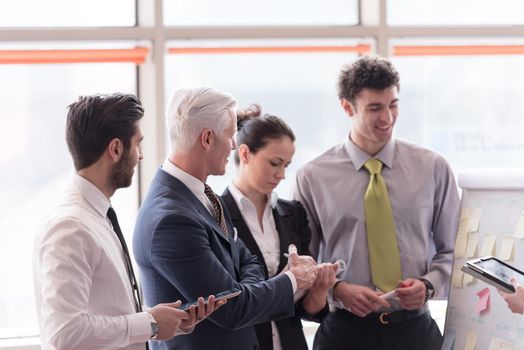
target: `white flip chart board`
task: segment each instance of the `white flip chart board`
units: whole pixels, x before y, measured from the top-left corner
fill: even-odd
[[[524,271],[524,169],[483,169],[481,170],[471,170],[460,174],[458,183],[462,190],[461,209],[461,219],[455,249],[455,258],[446,319],[443,350],[524,350],[524,316],[512,313],[495,288],[462,272],[460,268],[467,260],[487,255],[493,255]]]

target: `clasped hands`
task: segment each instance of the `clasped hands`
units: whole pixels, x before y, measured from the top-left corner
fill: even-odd
[[[343,282],[338,284],[334,294],[335,298],[343,304],[345,308],[349,310],[356,315],[360,317],[364,317],[371,313],[377,311],[381,308],[390,308],[391,304],[383,297],[381,297],[384,293],[377,291],[365,286],[347,283]],[[395,290],[394,294],[399,300],[402,307],[407,310],[413,310],[421,308],[425,302],[426,285],[418,279],[409,278],[399,282]]]
[[[338,271],[339,265],[329,263],[317,264],[315,260],[310,256],[302,255],[298,255],[297,249],[295,245],[291,244],[288,249],[289,256],[288,257],[288,265],[289,269],[293,274],[297,282],[297,290],[307,290],[311,288],[315,282],[317,284],[323,283],[324,280],[334,280],[334,276]]]

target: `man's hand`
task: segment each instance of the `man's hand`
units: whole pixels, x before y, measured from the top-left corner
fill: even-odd
[[[336,274],[338,271],[339,265],[334,263],[322,263],[317,265],[317,277],[311,289],[320,290],[325,290],[327,296],[327,291],[332,288],[336,281]],[[313,290],[309,291],[312,292]]]
[[[223,305],[228,301],[226,300],[215,301],[214,295],[210,295],[206,304],[203,297],[198,297],[198,305],[193,305],[185,312],[189,314],[189,318],[182,321],[179,327],[184,333],[189,333],[193,330],[194,326],[206,318]]]
[[[186,320],[190,318],[190,316],[187,312],[177,309],[182,303],[178,301],[174,303],[158,304],[148,311],[152,315],[159,327],[159,332],[156,340],[168,340],[176,335],[177,328],[181,325],[182,321]]]
[[[515,289],[515,293],[508,293],[498,290],[499,293],[507,303],[509,309],[514,313],[523,314],[524,310],[524,287],[521,286],[515,278],[512,278],[511,281]]]
[[[415,310],[420,308],[424,305],[425,301],[426,289],[426,285],[421,280],[409,278],[403,281],[400,281],[396,290],[396,294],[400,301],[401,306],[405,309],[410,310]]]
[[[289,245],[289,258],[288,263],[290,270],[293,274],[297,282],[297,286],[298,290],[306,290],[311,288],[316,279],[318,273],[315,260],[309,256],[299,256],[296,249],[295,245]]]
[[[354,314],[360,317],[366,317],[369,313],[377,311],[380,307],[389,308],[391,305],[384,299],[379,296],[383,293],[374,291],[367,287],[359,285],[351,284],[345,282],[337,283],[336,289],[333,292],[335,298],[342,303],[345,307],[347,309]]]
[[[307,293],[302,302],[302,306],[306,312],[312,315],[316,314],[325,307],[329,289],[332,288],[336,281],[336,274],[338,271],[339,265],[330,263],[317,264],[317,277],[311,288]]]

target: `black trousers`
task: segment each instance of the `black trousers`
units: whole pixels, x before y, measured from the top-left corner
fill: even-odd
[[[401,313],[394,315],[389,322],[387,316],[381,319],[379,314],[371,314],[363,319],[345,310],[338,309],[334,312],[330,313],[320,326],[315,336],[313,350],[322,350],[352,349],[359,350],[440,350],[443,338],[435,322],[427,311],[407,314]]]

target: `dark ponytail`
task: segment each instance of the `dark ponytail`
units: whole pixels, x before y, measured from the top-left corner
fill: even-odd
[[[287,135],[294,143],[295,139],[295,135],[288,125],[280,118],[276,116],[268,114],[261,116],[261,107],[257,104],[251,104],[247,110],[237,112],[237,137],[236,135],[237,150],[234,155],[235,165],[239,164],[238,146],[243,144],[247,145],[251,153],[255,153],[267,145],[268,141],[278,139]]]

